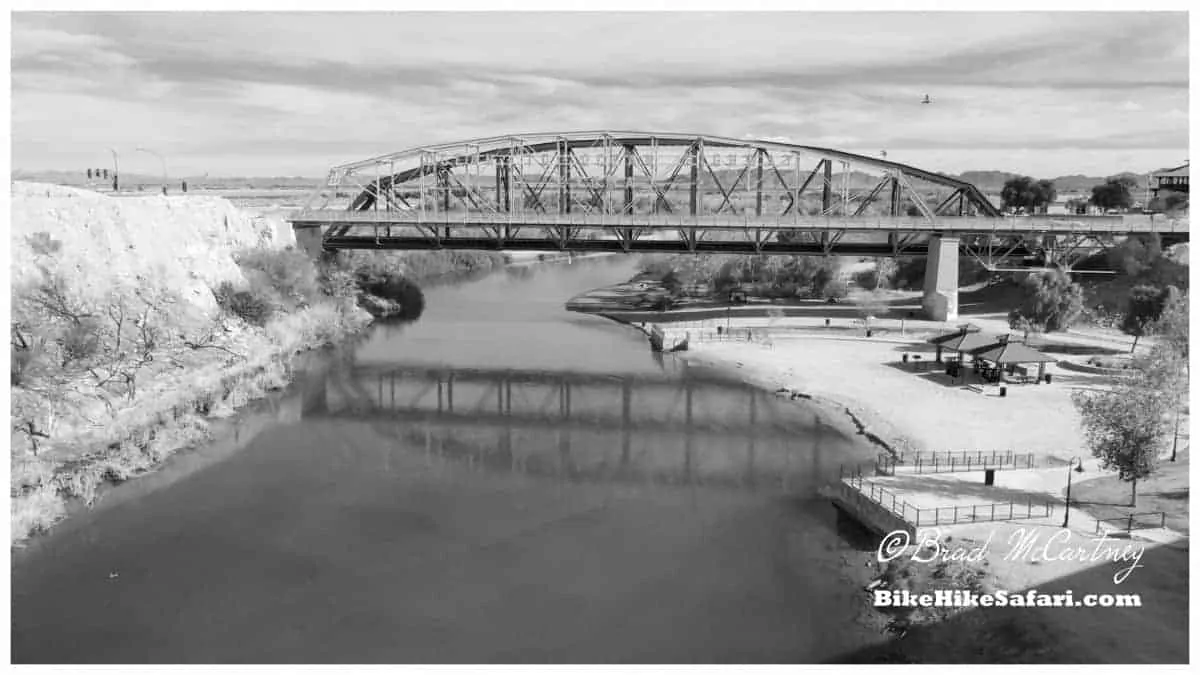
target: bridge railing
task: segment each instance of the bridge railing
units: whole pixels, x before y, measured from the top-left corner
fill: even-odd
[[[1044,216],[992,218],[986,217],[839,217],[835,216],[720,214],[713,215],[663,214],[628,215],[599,213],[587,214],[500,213],[457,211],[436,213],[411,210],[329,210],[296,210],[287,219],[293,223],[312,225],[413,226],[483,228],[510,226],[527,227],[580,227],[622,229],[684,229],[689,228],[743,230],[760,228],[791,229],[841,229],[895,231],[1029,232],[1050,231],[1057,233],[1188,233],[1188,219],[1170,219],[1148,215],[1126,216]]]

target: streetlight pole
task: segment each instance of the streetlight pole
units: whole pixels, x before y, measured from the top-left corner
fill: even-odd
[[[113,192],[119,192],[119,172],[118,155],[116,150],[110,147],[109,149],[112,154],[114,167],[113,180]]]
[[[162,182],[161,184],[162,192],[165,196],[167,193],[167,171],[165,159],[162,155],[155,151],[146,148],[138,147],[135,151],[144,152],[156,156],[160,161],[162,168]]]
[[[1175,422],[1173,440],[1172,454],[1170,458],[1170,462],[1175,462],[1177,458],[1177,451],[1179,431],[1180,421],[1180,413],[1178,407],[1175,412]]]
[[[1067,528],[1069,523],[1071,492],[1071,481],[1073,472],[1083,472],[1082,461],[1077,455],[1071,459],[1068,464],[1068,480],[1066,492],[1066,503],[1063,523],[1062,527]]]

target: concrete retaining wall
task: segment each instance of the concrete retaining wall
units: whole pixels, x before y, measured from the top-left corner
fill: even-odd
[[[853,517],[866,527],[881,536],[894,531],[903,531],[914,537],[918,534],[916,526],[908,522],[882,505],[875,502],[849,484],[841,481],[836,485],[822,490],[822,493],[833,501],[835,506]]]

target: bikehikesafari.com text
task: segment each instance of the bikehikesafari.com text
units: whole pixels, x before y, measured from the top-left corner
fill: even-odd
[[[919,593],[895,589],[889,590],[874,590],[874,607],[916,608],[921,607],[1065,607],[1069,608],[1090,607],[1138,607],[1142,606],[1140,594],[1114,594],[1110,593],[1075,595],[1070,591],[1059,593],[1042,593],[1036,590],[1020,592],[997,591],[992,593],[979,593],[963,590],[941,590]]]

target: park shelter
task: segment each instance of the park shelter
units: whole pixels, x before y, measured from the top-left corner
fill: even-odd
[[[996,337],[988,337],[979,332],[978,327],[968,326],[961,327],[958,331],[930,338],[927,342],[936,346],[936,361],[940,362],[943,350],[957,352],[961,361],[962,354],[977,348],[993,345],[999,341]],[[974,332],[970,328],[975,328]]]
[[[1038,363],[1038,383],[1044,379],[1046,363],[1055,362],[1057,359],[1020,343],[1011,342],[1005,335],[998,343],[981,347],[970,351],[976,359],[994,364],[998,370],[999,380],[1003,382],[1003,374],[1006,369],[1010,372],[1018,365]]]

